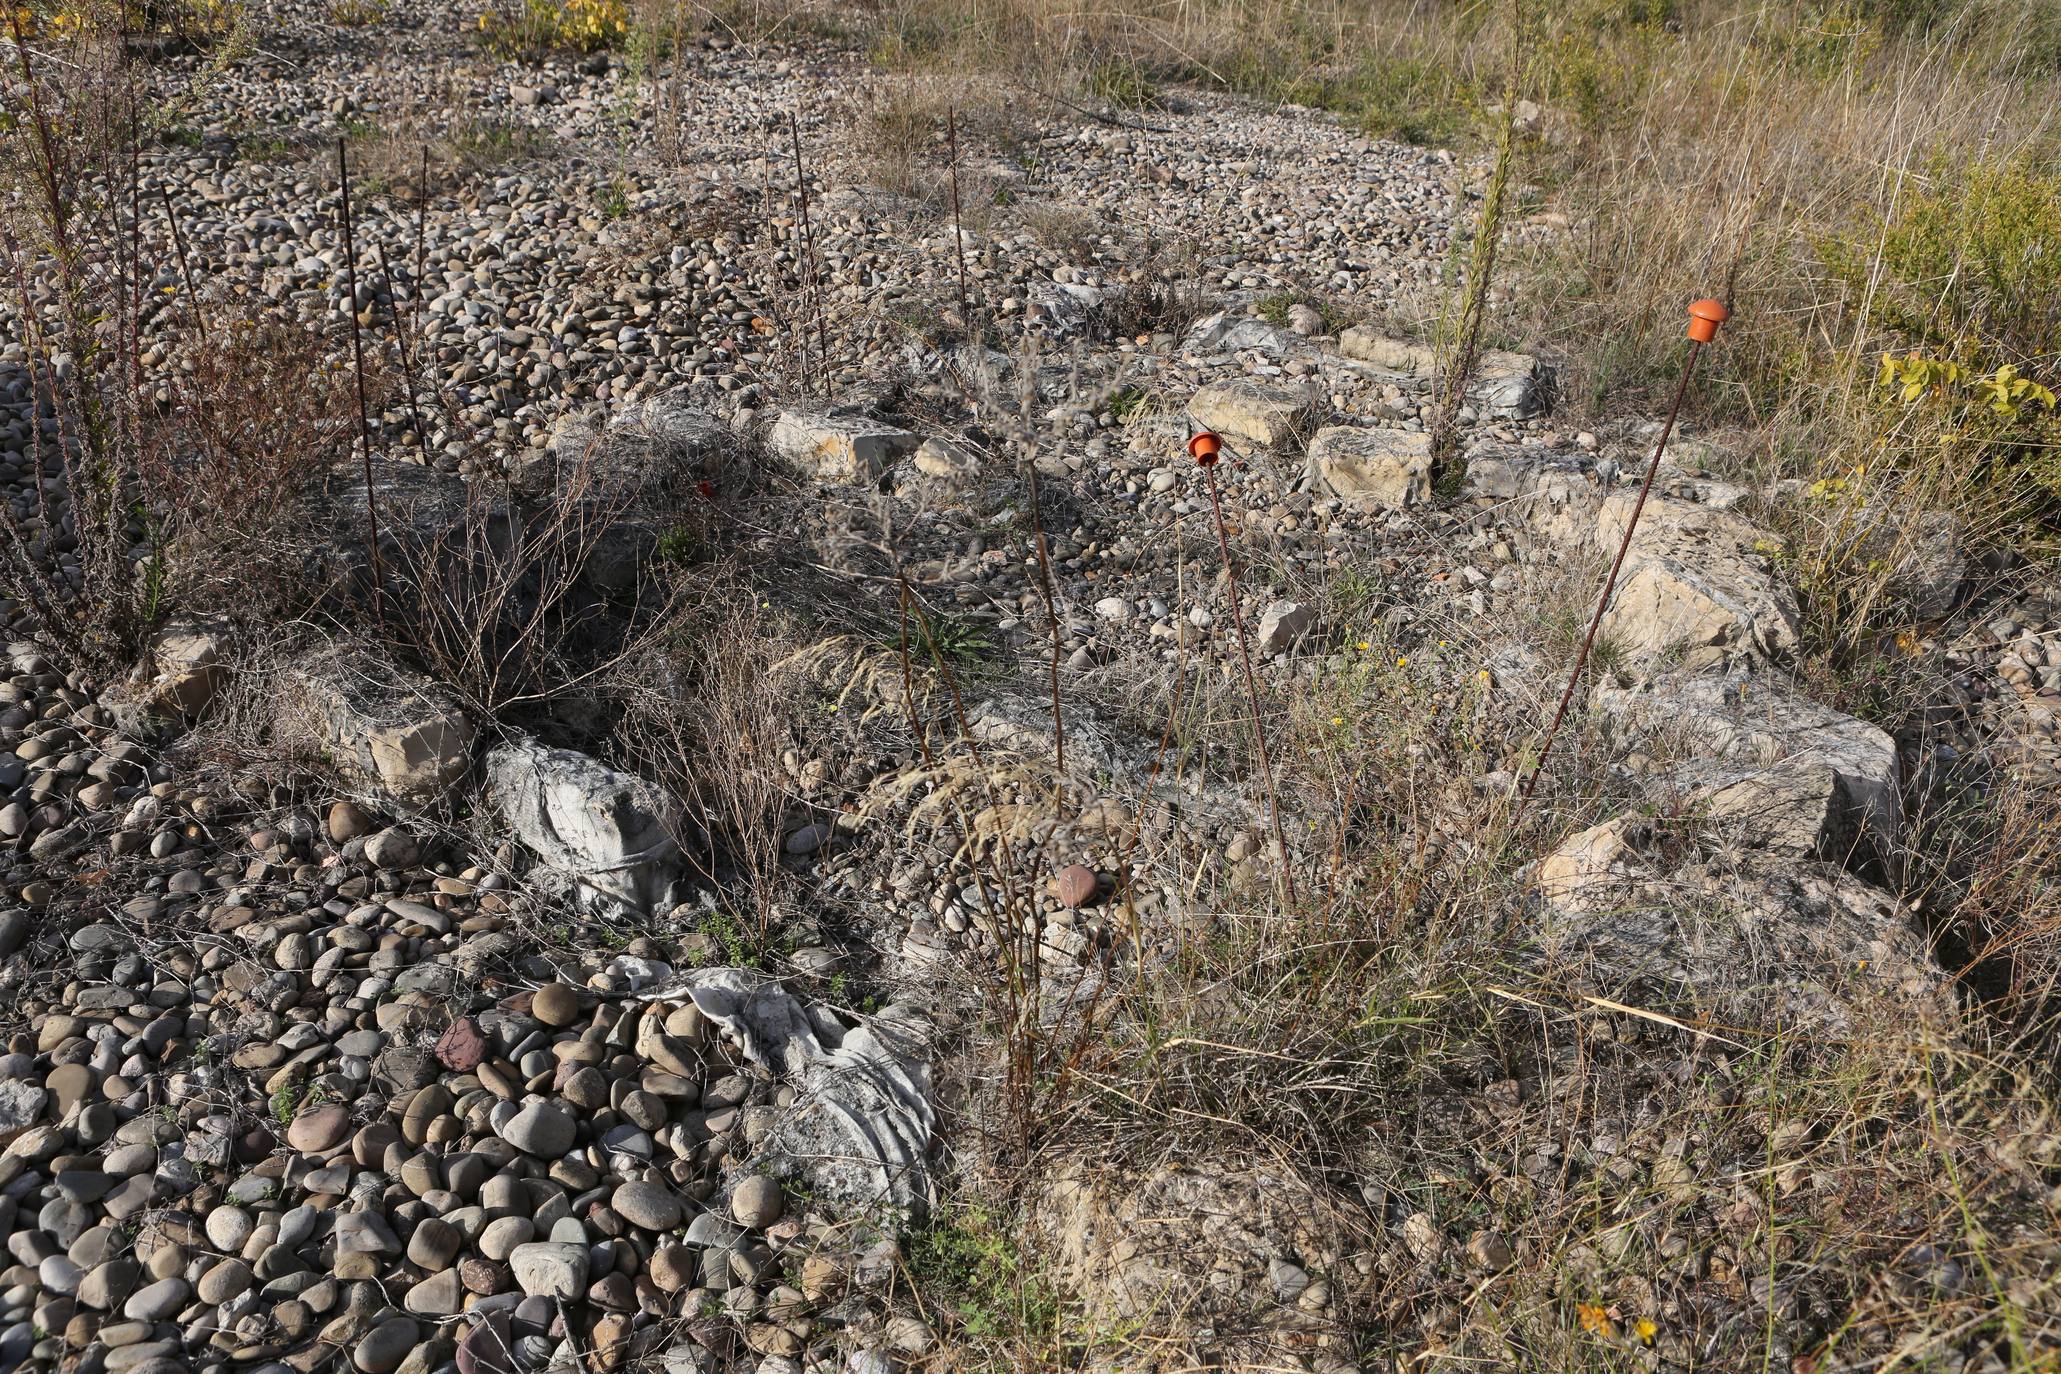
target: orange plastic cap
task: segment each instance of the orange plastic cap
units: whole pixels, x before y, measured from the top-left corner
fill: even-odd
[[[1710,342],[1716,335],[1719,325],[1729,319],[1729,312],[1722,303],[1714,299],[1702,299],[1692,303],[1688,308],[1691,318],[1688,331],[1689,339],[1701,343]]]
[[[1200,466],[1213,466],[1218,460],[1221,447],[1220,440],[1215,433],[1204,430],[1193,435],[1188,443],[1188,450]]]

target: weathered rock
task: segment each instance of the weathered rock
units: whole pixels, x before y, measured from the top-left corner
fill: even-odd
[[[1281,1256],[1344,1251],[1354,1222],[1327,1190],[1274,1164],[1238,1160],[1164,1166],[1144,1175],[1074,1162],[1042,1184],[1032,1223],[1053,1272],[1099,1320],[1130,1320],[1178,1302],[1191,1323],[1213,1313],[1242,1313],[1235,1326],[1257,1339],[1253,1347],[1229,1351],[1239,1367],[1265,1363],[1258,1350],[1285,1333],[1254,1330],[1258,1315],[1276,1310],[1273,1260]]]
[[[1837,1034],[1852,1028],[1855,1009],[1932,1020],[1947,1009],[1946,978],[1933,963],[1911,913],[1894,898],[1830,865],[1748,852],[1724,864],[1696,860],[1670,868],[1669,855],[1681,847],[1651,828],[1626,826],[1600,841],[1595,830],[1562,848],[1564,853],[1586,852],[1557,870],[1552,892],[1538,907],[1538,964],[1566,986],[1585,986],[1637,1005],[1687,1005],[1725,1024],[1751,1029],[1780,1025]]]
[[[1731,822],[1749,845],[1799,856],[1809,854],[1843,863],[1862,856],[1892,861],[1901,835],[1901,771],[1895,742],[1882,729],[1797,696],[1776,682],[1742,675],[1650,678],[1627,685],[1608,680],[1596,687],[1592,701],[1627,744],[1667,756],[1713,761],[1718,767],[1685,767],[1669,775],[1674,785],[1704,803],[1713,819]]]
[[[1943,618],[1953,612],[1968,574],[1968,557],[1962,546],[1958,519],[1949,512],[1933,511],[1908,514],[1889,520],[1870,510],[1856,514],[1854,524],[1870,531],[1857,552],[1861,560],[1886,567],[1890,589],[1905,600],[1916,617],[1927,620]]]
[[[915,451],[912,462],[917,469],[929,476],[953,485],[967,485],[979,476],[979,458],[959,444],[935,437],[925,439]]]
[[[413,810],[441,800],[467,773],[472,764],[473,731],[461,708],[444,688],[404,673],[365,651],[340,646],[282,674],[278,728],[283,737],[319,750],[344,784],[382,802]]]
[[[1315,619],[1315,609],[1301,603],[1283,600],[1268,604],[1259,621],[1255,647],[1261,654],[1272,655],[1289,652],[1308,631]]]
[[[0,1079],[0,1146],[5,1146],[34,1126],[41,1118],[49,1097],[44,1088],[19,1079]]]
[[[1527,355],[1498,350],[1484,350],[1477,359],[1467,391],[1467,398],[1483,415],[1493,418],[1524,419],[1545,413],[1551,406],[1554,390],[1554,375],[1537,359]]]
[[[814,478],[833,483],[865,483],[877,479],[890,463],[918,447],[917,435],[866,419],[795,411],[781,411],[767,435],[768,449]]]
[[[510,1267],[518,1285],[525,1294],[576,1301],[585,1298],[589,1261],[587,1247],[583,1244],[546,1241],[519,1245],[510,1254]]]
[[[680,390],[625,404],[609,413],[606,435],[610,470],[622,474],[622,480],[640,483],[669,480],[675,470],[695,475],[718,474],[740,445],[727,424]]]
[[[188,716],[199,715],[212,701],[228,678],[228,653],[225,635],[221,630],[188,622],[167,626],[154,635],[147,650],[153,673],[149,689],[150,699],[161,708]]]
[[[1565,840],[1541,862],[1535,879],[1542,898],[1568,911],[1594,910],[1618,900],[1614,883],[1630,876],[1637,856],[1631,838],[1636,824],[1628,818],[1620,817],[1604,821]]]
[[[1198,354],[1256,352],[1275,359],[1283,359],[1308,350],[1309,346],[1298,334],[1278,327],[1258,318],[1221,311],[1204,318],[1192,327],[1184,342],[1187,351]]]
[[[488,791],[517,839],[571,885],[582,902],[646,913],[662,902],[679,873],[681,852],[674,828],[681,822],[678,804],[652,783],[611,769],[586,755],[521,739],[495,747],[486,757]]]
[[[933,1197],[928,1155],[935,1114],[927,1064],[920,1051],[921,1024],[904,1009],[889,1008],[866,1025],[848,1028],[811,1020],[791,994],[737,969],[706,969],[692,975],[687,990],[700,1015],[746,1045],[748,1058],[774,1069],[796,1089],[795,1100],[754,1145],[754,1162],[768,1171],[805,1178],[819,1200],[886,1207],[920,1218]],[[708,1106],[722,1085],[714,1083],[702,1101]]]
[[[1242,380],[1207,385],[1196,392],[1189,404],[1188,413],[1199,427],[1216,432],[1234,443],[1277,449],[1291,449],[1306,439],[1318,412],[1310,393]]]
[[[1522,419],[1541,414],[1550,407],[1553,389],[1553,373],[1532,356],[1499,350],[1483,350],[1476,358],[1466,398],[1489,417]],[[1436,379],[1441,372],[1437,351],[1429,345],[1387,337],[1366,326],[1353,326],[1340,334],[1338,348],[1340,355],[1409,377]]]
[[[1308,447],[1312,479],[1323,489],[1349,502],[1399,509],[1429,501],[1431,494],[1431,448],[1429,435],[1419,432],[1339,426],[1319,429]]]
[[[1467,485],[1476,496],[1491,498],[1513,523],[1521,522],[1561,545],[1585,545],[1593,542],[1597,515],[1605,495],[1588,455],[1491,442],[1469,448],[1465,460]]]
[[[1778,542],[1738,514],[1687,501],[1656,496],[1648,500],[1626,555],[1620,580],[1600,630],[1638,662],[1676,661],[1691,669],[1739,660],[1787,661],[1797,646],[1800,618],[1793,598],[1771,569]],[[1598,517],[1597,541],[1607,556],[1614,556],[1636,501],[1636,493],[1618,491],[1604,502]]]
[[[1338,337],[1338,351],[1342,356],[1407,376],[1431,377],[1437,372],[1437,351],[1430,345],[1386,336],[1370,326],[1359,325],[1346,328]]]

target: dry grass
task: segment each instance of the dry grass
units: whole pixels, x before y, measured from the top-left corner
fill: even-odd
[[[2054,1346],[2052,994],[2061,901],[2050,801],[2003,774],[1915,814],[1914,893],[1966,963],[1965,998],[1929,1024],[1865,1002],[1838,1034],[1783,1022],[1779,992],[1801,975],[1779,948],[1719,998],[1645,989],[1631,1002],[1604,971],[1550,963],[1527,938],[1530,864],[1620,800],[1598,750],[1566,749],[1540,807],[1513,821],[1507,801],[1538,703],[1500,698],[1480,644],[1411,653],[1365,628],[1335,666],[1263,701],[1307,870],[1301,900],[1283,899],[1261,848],[1246,710],[1222,662],[1121,684],[1151,751],[1089,781],[1072,740],[1092,733],[1092,703],[1065,701],[1071,774],[1050,749],[973,737],[943,626],[905,603],[896,639],[794,659],[751,595],[704,587],[728,612],[685,623],[681,570],[657,559],[607,595],[591,576],[636,497],[580,463],[534,516],[508,509],[482,484],[443,530],[394,559],[408,617],[389,632],[486,714],[534,708],[587,687],[612,694],[618,750],[690,797],[727,845],[753,949],[773,942],[782,828],[823,796],[799,772],[813,732],[896,746],[909,766],[855,813],[977,900],[959,984],[968,1016],[954,1087],[961,1198],[912,1243],[910,1269],[960,1368],[1070,1368],[1087,1360],[1192,1364],[1210,1327],[1231,1367],[1272,1368],[1315,1352],[1380,1368],[2037,1368]],[[1925,703],[1932,668],[1883,653],[1927,618],[1910,576],[1926,511],[1953,511],[1971,545],[2026,540],[2050,514],[2037,413],[1972,428],[1967,395],[1944,389],[1906,403],[1872,385],[1872,352],[1889,340],[1962,355],[1979,376],[2005,361],[2051,371],[2037,337],[2052,296],[1992,270],[2040,237],[2055,88],[2046,38],[2003,6],[1946,10],[1930,30],[1876,6],[1570,4],[1543,9],[1284,0],[1063,9],[1032,0],[904,0],[852,22],[897,71],[1010,68],[1030,84],[1136,108],[1171,78],[1333,105],[1380,132],[1472,139],[1520,95],[1546,108],[1537,136],[1512,145],[1511,214],[1530,195],[1535,229],[1508,244],[1515,299],[1483,317],[1487,337],[1556,353],[1582,416],[1644,406],[1675,360],[1679,302],[1712,291],[1739,311],[1704,410],[1758,424],[1758,476],[1805,478],[1773,513],[1811,618],[1809,681],[1841,704],[1894,722]],[[1210,1305],[1207,1253],[1180,1256],[1191,1295],[1119,1324],[1055,1283],[1027,1217],[1060,1162],[1090,1154],[1123,1177],[1175,1162],[1278,1169],[1360,1222],[1355,1253],[1315,1261],[1335,1303],[1316,1327]],[[942,112],[959,101],[924,79],[895,78],[860,116],[863,143],[889,183],[937,203]],[[1127,884],[1079,926],[1058,921],[1043,891],[1063,841],[1087,837]],[[259,416],[211,415],[192,433],[247,462],[192,477],[195,507],[229,509],[239,474],[283,461]],[[1177,328],[1196,307],[1174,249],[1134,264],[1115,333]],[[1927,208],[2000,166],[2030,231],[2000,244]],[[1546,660],[1570,651],[1585,611],[1579,561],[1537,607]],[[798,11],[680,11],[652,70],[695,23],[778,35]],[[1341,579],[1328,590],[1332,630],[1359,626],[1370,597]],[[316,388],[305,448],[336,447],[337,398]],[[1508,65],[1514,22],[1534,25],[1535,62]],[[31,348],[48,358],[88,315]],[[1718,915],[1685,890],[1682,920]]]

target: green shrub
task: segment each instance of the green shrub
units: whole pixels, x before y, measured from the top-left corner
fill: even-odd
[[[1879,228],[1828,239],[1819,246],[1824,265],[1846,286],[1852,304],[1867,300],[1870,313],[1885,328],[1909,339],[1934,345],[1955,345],[1972,337],[2000,363],[2051,356],[2061,338],[2061,168],[2020,154],[1958,163],[1943,155],[1933,160],[1926,178]]]
[[[1141,61],[1128,56],[1115,56],[1096,61],[1088,70],[1087,87],[1092,94],[1119,109],[1141,111],[1160,107],[1162,100],[1157,84]]]
[[[1439,64],[1410,58],[1365,61],[1341,78],[1307,78],[1289,86],[1288,97],[1302,103],[1352,114],[1368,134],[1426,146],[1463,142],[1473,127],[1479,96],[1461,75]]]
[[[484,11],[477,22],[486,48],[492,55],[509,60],[531,60],[553,51],[591,52],[615,46],[629,33],[629,17],[624,0],[522,0],[518,9]]]

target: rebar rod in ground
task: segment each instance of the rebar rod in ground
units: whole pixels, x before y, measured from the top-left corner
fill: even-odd
[[[967,283],[961,200],[958,171],[958,150],[956,134],[956,106],[948,107],[948,147],[957,276],[960,328],[970,339],[972,331]]]
[[[1717,325],[1728,316],[1719,302],[1704,300],[1692,304],[1691,348],[1620,543],[1537,760],[1512,812],[1512,825],[1521,816],[1541,776],[1595,642],[1602,619],[1608,607],[1666,447],[1678,417],[1691,377],[1704,345],[1715,335]]]
[[[810,205],[802,156],[797,114],[790,110],[790,130],[796,171],[800,229],[803,243],[805,278],[814,309],[817,337],[819,389],[826,395],[830,389],[830,372],[821,275],[817,262],[810,211]],[[805,320],[801,327],[806,338],[807,325]]]
[[[1283,882],[1290,902],[1297,900],[1289,853],[1282,827],[1266,730],[1243,622],[1235,571],[1214,473],[1214,452],[1212,448],[1208,462],[1202,462],[1212,509],[1214,524],[1226,575],[1232,618],[1264,776],[1272,832]]]
[[[211,344],[210,331],[189,263],[184,238],[168,188],[160,187],[173,249],[186,290],[187,297],[202,344],[205,348]]]
[[[375,620],[383,635],[386,629],[383,604],[383,575],[375,494],[362,342],[358,315],[353,232],[345,139],[339,138],[337,148],[341,198],[341,214],[348,294],[347,313],[350,323],[368,530],[368,552],[371,566]]]
[[[411,284],[411,330],[415,346],[413,351],[418,359],[422,357],[423,314],[427,299],[424,291],[426,238],[425,214],[429,183],[429,149],[425,142],[421,148],[418,181],[415,200],[414,231],[414,269]],[[418,445],[425,467],[431,463],[426,432],[418,423],[417,431]],[[411,375],[410,386],[411,408],[414,403],[413,379]]]
[[[415,378],[415,366],[406,332],[402,328],[398,305],[399,295],[384,244],[374,244],[391,303],[395,344],[401,366],[409,415],[420,445],[426,444],[425,432],[417,402]]]
[[[1065,731],[1060,684],[1060,663],[1063,633],[1057,614],[1057,602],[1042,511],[1042,505],[1031,416],[1033,408],[1038,360],[1033,336],[1026,332],[1027,349],[1019,367],[1022,383],[1017,411],[1021,427],[1019,444],[1024,467],[1039,578],[1038,588],[1049,618],[1049,688],[1053,721],[1055,789],[1065,772]]]

